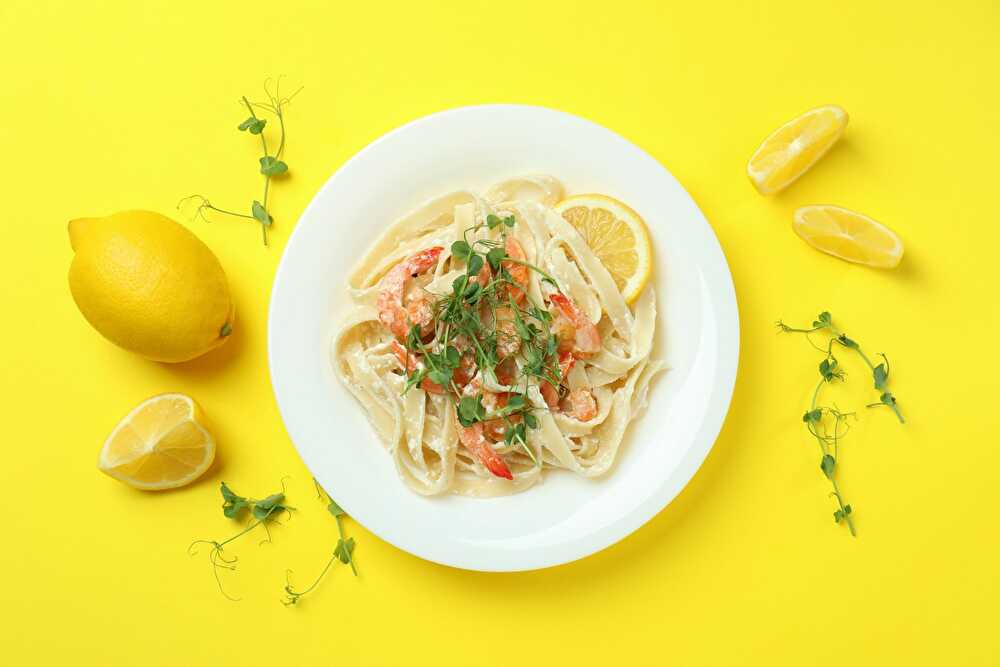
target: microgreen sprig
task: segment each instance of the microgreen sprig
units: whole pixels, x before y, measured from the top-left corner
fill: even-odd
[[[299,92],[301,88],[285,98],[280,95],[280,78],[275,82],[273,94],[270,89],[270,81],[265,82],[266,102],[251,102],[245,95],[240,99],[250,115],[236,127],[240,132],[245,131],[260,138],[263,156],[259,158],[259,172],[264,178],[264,184],[262,200],[253,200],[250,209],[250,215],[215,206],[206,196],[198,194],[184,198],[178,204],[178,210],[188,201],[193,200],[199,201],[193,216],[199,217],[209,223],[204,211],[212,211],[222,214],[258,222],[261,226],[264,246],[268,245],[268,228],[273,225],[273,219],[268,204],[271,179],[288,172],[288,165],[281,159],[284,151],[286,139],[284,116],[284,109]],[[269,112],[277,119],[279,126],[279,140],[277,148],[273,154],[269,153],[268,145],[264,130],[267,125],[267,119],[258,116],[257,111]]]
[[[821,450],[820,470],[833,486],[831,494],[837,501],[837,508],[833,514],[836,523],[845,522],[852,536],[856,536],[852,515],[852,506],[845,501],[837,483],[835,473],[838,468],[840,442],[850,429],[847,418],[857,416],[852,412],[843,412],[834,406],[819,406],[818,401],[820,392],[824,385],[845,380],[846,376],[833,352],[835,345],[855,351],[872,371],[875,389],[880,392],[880,402],[867,406],[874,407],[884,405],[891,408],[901,423],[905,421],[897,405],[896,399],[888,389],[889,367],[886,355],[880,354],[884,361],[875,366],[857,342],[835,327],[829,312],[825,311],[818,315],[809,328],[794,328],[780,321],[776,324],[781,333],[804,333],[811,345],[826,355],[817,367],[821,378],[813,392],[810,407],[802,417],[808,431],[816,440]],[[831,336],[824,348],[816,344],[808,335],[819,331],[828,332]]]
[[[228,599],[234,601],[240,600],[229,595],[225,590],[219,575],[221,569],[235,571],[238,557],[227,558],[224,552],[225,545],[250,532],[259,526],[263,527],[268,537],[259,544],[270,542],[271,538],[268,523],[276,520],[281,513],[290,514],[294,508],[285,504],[284,484],[282,484],[282,492],[276,493],[259,500],[241,496],[232,491],[224,481],[220,489],[224,501],[222,507],[224,516],[231,519],[239,519],[248,513],[253,519],[245,528],[227,539],[220,541],[199,539],[192,542],[187,549],[190,556],[197,555],[197,544],[207,544],[211,546],[209,559],[213,567],[213,573],[220,592]]]
[[[833,325],[832,318],[829,312],[824,311],[818,315],[811,328],[793,328],[780,321],[776,324],[781,332],[791,332],[809,334],[820,331],[828,331],[832,336],[831,345],[835,343],[855,351],[869,368],[873,376],[874,388],[880,392],[879,401],[866,407],[888,406],[896,415],[900,423],[906,423],[898,407],[896,397],[888,390],[889,364],[887,357],[884,353],[879,353],[883,361],[875,366],[862,349],[858,343],[839,330]]]
[[[315,589],[333,564],[338,560],[345,565],[350,565],[354,576],[359,576],[354,562],[353,555],[355,544],[354,538],[345,539],[343,524],[342,520],[346,513],[322,488],[314,477],[313,481],[317,492],[317,498],[323,501],[324,495],[328,502],[327,509],[336,521],[339,534],[339,538],[331,557],[312,584],[302,591],[295,591],[290,580],[291,570],[286,571],[286,585],[284,589],[287,597],[281,602],[287,606],[296,605],[301,598]]]

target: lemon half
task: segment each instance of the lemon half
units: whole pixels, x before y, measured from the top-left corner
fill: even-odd
[[[556,205],[554,210],[580,232],[586,242],[609,272],[628,303],[635,301],[649,280],[652,269],[652,249],[648,231],[645,223],[638,213],[619,200],[601,194],[583,194],[568,198]]]
[[[183,486],[200,477],[212,464],[216,451],[215,440],[205,426],[203,411],[191,397],[176,392],[152,397],[143,402],[122,419],[105,442],[100,453],[98,467],[101,471],[118,480],[142,490],[162,490]]]

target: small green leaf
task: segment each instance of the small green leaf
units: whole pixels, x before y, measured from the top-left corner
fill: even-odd
[[[422,343],[420,325],[413,324],[409,330],[407,336],[407,348],[413,351],[418,350],[421,346]]]
[[[429,380],[443,387],[447,387],[450,383],[452,378],[452,374],[451,370],[434,369],[428,372],[427,377]]]
[[[523,395],[515,393],[509,397],[507,407],[515,411],[524,407],[525,403],[525,399]]]
[[[844,514],[846,515],[851,514],[852,510],[851,505],[847,504],[849,505],[845,505],[844,510]]]
[[[539,427],[538,419],[534,414],[529,412],[524,412],[524,420],[527,426],[532,429],[535,429]]]
[[[829,327],[832,323],[832,318],[830,312],[824,311],[818,315],[817,320],[813,321],[812,326],[818,328],[822,328]]]
[[[480,420],[485,414],[485,409],[481,403],[481,396],[472,397],[466,396],[460,400],[457,411],[459,419],[463,426],[470,426]]]
[[[484,263],[482,256],[478,254],[472,254],[468,260],[467,273],[470,277],[478,274],[482,268]]]
[[[557,349],[558,343],[557,337],[553,333],[549,338],[546,344],[546,356],[550,356],[554,355]]]
[[[260,173],[269,176],[276,176],[287,172],[288,168],[286,163],[271,156],[265,156],[260,158]]]
[[[221,484],[221,493],[224,499],[223,510],[224,515],[228,518],[235,518],[245,509],[250,506],[247,499],[234,493],[223,481]]]
[[[469,257],[471,253],[471,247],[464,241],[460,240],[454,242],[451,247],[451,251],[453,256],[460,261],[466,261]]]
[[[494,214],[487,215],[486,222],[489,229],[492,230],[502,222],[500,218]]]
[[[888,375],[884,364],[880,364],[875,367],[873,371],[874,383],[874,387],[878,390],[884,390],[885,388]]]
[[[840,523],[840,522],[844,517],[844,513],[840,510],[839,509],[834,512],[834,518],[836,523]]]
[[[446,358],[448,365],[452,368],[458,368],[460,360],[460,355],[457,349],[452,346],[448,346],[446,350]]]
[[[503,222],[508,228],[513,228],[515,223],[515,215],[511,215],[503,218]]]
[[[273,221],[269,214],[262,204],[258,201],[254,200],[252,205],[251,212],[253,217],[266,226],[270,226]]]
[[[880,401],[884,404],[891,407],[896,405],[896,400],[893,395],[889,392],[884,392],[880,397]]]
[[[475,303],[477,300],[477,296],[481,290],[479,283],[470,283],[466,288],[462,298],[469,303]]]
[[[261,119],[251,116],[238,125],[238,129],[241,131],[248,131],[252,134],[257,135],[261,133],[266,125],[266,119]]]
[[[355,544],[354,538],[350,538],[345,541],[342,537],[338,542],[335,548],[334,553],[343,564],[349,564],[352,559],[352,555]]]
[[[524,341],[532,341],[533,335],[531,331],[522,319],[515,313],[515,318],[514,322],[516,331],[519,337]]]
[[[284,497],[284,493],[276,493],[254,503],[252,513],[255,518],[262,521],[271,516],[286,509],[283,503]]]
[[[513,427],[509,427],[505,430],[504,437],[504,441],[506,445],[510,445],[514,437],[515,431]]]
[[[822,409],[818,408],[812,410],[805,413],[802,418],[804,422],[819,422],[822,417]]]
[[[487,254],[487,260],[492,269],[495,271],[499,268],[501,261],[507,256],[503,247],[497,247],[490,250]]]
[[[825,454],[821,461],[821,470],[828,479],[832,479],[835,466],[835,460],[833,456],[829,454]]]

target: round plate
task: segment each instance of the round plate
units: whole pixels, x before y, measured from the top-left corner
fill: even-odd
[[[384,540],[419,557],[450,566],[487,571],[527,570],[562,564],[597,552],[630,534],[667,505],[693,476],[712,446],[727,412],[737,371],[739,331],[735,294],[728,265],[712,230],[691,198],[664,167],[642,150],[606,128],[566,113],[530,106],[490,105],[461,108],[431,115],[394,130],[363,149],[330,178],[307,207],[287,244],[274,284],[269,314],[269,363],[277,404],[291,439],[314,476],[351,516]],[[629,428],[615,467],[602,479],[589,480],[561,470],[548,470],[542,483],[518,495],[490,499],[418,496],[404,485],[359,405],[334,376],[329,359],[330,339],[348,305],[346,278],[351,267],[386,226],[433,197],[459,188],[481,191],[494,182],[525,173],[548,173],[562,180],[569,193],[601,192],[625,201],[646,220],[653,240],[659,323],[653,357],[665,358],[668,368],[651,386],[649,409]]]

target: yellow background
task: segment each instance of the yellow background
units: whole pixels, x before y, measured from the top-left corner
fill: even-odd
[[[545,3],[538,0],[497,2],[52,3],[19,1],[0,4],[0,164],[3,328],[3,529],[0,643],[6,664],[374,664],[997,665],[999,448],[994,432],[996,361],[998,86],[1000,10],[996,2]],[[312,194],[346,159],[381,134],[416,117],[455,106],[500,101],[548,105],[590,118],[636,142],[670,169],[698,202],[717,233],[734,274],[742,325],[740,370],[729,418],[706,463],[680,497],[640,531],[598,555],[551,570],[517,574],[471,573],[429,564],[388,546],[350,520],[361,577],[340,566],[296,609],[279,604],[286,567],[302,585],[323,567],[336,534],[282,426],[268,382],[265,329],[271,283],[284,243]],[[245,207],[258,196],[257,142],[234,128],[243,118],[239,95],[260,96],[263,78],[279,74],[306,87],[288,110],[290,178],[273,186],[273,246],[262,248],[258,229],[244,221],[184,221],[219,255],[232,284],[239,314],[234,337],[223,349],[191,364],[168,366],[145,361],[105,343],[78,314],[67,289],[67,220],[136,207],[172,214],[180,196],[201,192],[221,205]],[[774,335],[776,318],[806,323],[824,308],[871,352],[886,351],[892,361],[891,386],[910,422],[901,427],[888,411],[864,410],[874,393],[856,360],[841,354],[852,376],[837,404],[862,411],[840,459],[841,488],[856,510],[857,540],[835,525],[816,450],[800,423],[820,358],[801,338]],[[219,464],[203,481],[177,492],[138,493],[98,473],[94,463],[106,433],[138,401],[166,390],[193,394],[211,416],[220,445]],[[846,138],[816,168],[778,198],[760,198],[745,179],[744,162],[767,132],[813,105],[841,103],[852,116]],[[885,273],[841,263],[806,247],[789,229],[796,206],[832,202],[865,212],[897,230],[907,247],[900,269]],[[206,555],[186,556],[190,539],[227,536],[235,527],[219,512],[219,480],[250,496],[272,492],[286,474],[296,516],[262,547],[252,535],[231,546],[242,561],[226,587],[244,601],[229,603],[215,589]]]

